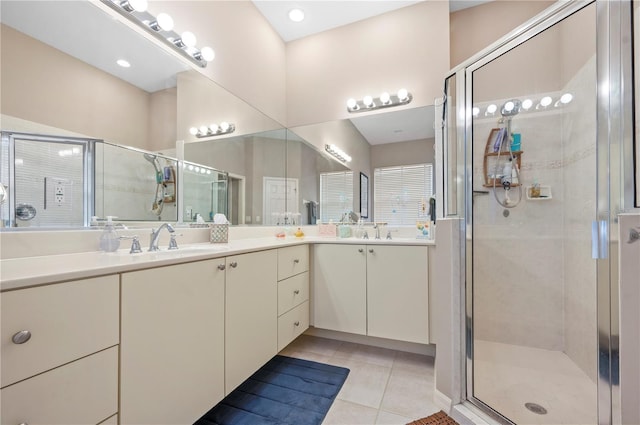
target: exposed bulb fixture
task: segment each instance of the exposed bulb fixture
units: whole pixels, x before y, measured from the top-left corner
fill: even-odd
[[[517,99],[513,99],[505,102],[502,107],[500,112],[503,117],[509,117],[517,115],[520,111],[521,107],[521,102]]]
[[[155,20],[149,23],[149,27],[155,31],[159,31],[161,30],[165,31],[169,31],[173,30],[174,24],[173,20],[169,14],[165,13],[160,13]]]
[[[129,62],[123,59],[120,59],[115,62],[120,66],[124,68],[128,68],[132,65]]]
[[[325,150],[340,161],[343,162],[349,162],[352,160],[351,156],[350,156],[342,150],[333,144],[326,144],[325,146]]]
[[[215,57],[214,51],[209,47],[205,47],[201,50],[196,47],[196,36],[191,32],[185,30],[181,35],[174,31],[174,22],[170,15],[166,13],[159,13],[157,17],[147,11],[147,0],[100,0],[100,2],[108,6],[130,21],[136,24],[157,39],[166,45],[172,48],[184,57],[203,68],[206,67],[208,62],[212,61]]]
[[[490,104],[487,108],[486,113],[485,111],[485,116],[492,115],[497,111],[497,106],[494,104]]]
[[[524,110],[528,110],[532,107],[533,103],[531,99],[525,99],[522,103],[522,107]]]
[[[480,112],[480,109],[477,107],[473,107],[472,110],[472,114],[474,117],[478,117]]]
[[[536,107],[536,109],[545,108],[548,106],[552,103],[552,98],[548,96],[546,96],[542,98],[539,103]]]
[[[147,0],[125,0],[120,3],[120,7],[121,7],[128,12],[144,12],[147,10],[148,4]]]
[[[304,11],[298,8],[297,8],[290,10],[288,15],[290,20],[297,23],[303,21],[305,17]]]
[[[554,105],[554,107],[557,107],[561,105],[562,104],[566,104],[570,103],[573,99],[573,95],[570,93],[564,93]]]
[[[235,131],[235,125],[227,122],[221,122],[220,125],[212,123],[207,126],[203,125],[199,127],[191,127],[189,131],[191,135],[201,138],[222,135],[231,133]]]
[[[359,101],[353,98],[348,99],[347,104],[347,111],[352,113],[355,112],[363,112],[383,108],[402,105],[410,103],[412,100],[412,95],[405,89],[400,89],[396,95],[392,95],[387,92],[382,92],[378,98],[374,98],[370,95],[364,96],[362,100]]]

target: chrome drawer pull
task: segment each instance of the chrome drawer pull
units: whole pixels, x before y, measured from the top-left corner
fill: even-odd
[[[295,290],[294,291],[295,296],[296,295],[300,293],[301,292],[297,289]]]
[[[358,252],[361,253],[364,251],[361,247],[359,250],[358,248]]]
[[[221,270],[222,271],[226,269],[226,268],[225,264],[220,264],[217,266],[218,270]]]
[[[232,268],[236,268],[238,264],[236,263],[238,262],[233,261],[235,262],[231,262],[230,265]]]
[[[299,259],[294,259],[294,264],[297,264],[301,261]]]
[[[294,323],[294,324],[296,327],[300,325],[300,323],[301,322],[297,321],[295,322]]]
[[[24,330],[18,332],[14,334],[12,338],[12,342],[16,344],[23,344],[30,340],[31,336],[31,332],[26,330]]]
[[[369,253],[373,253],[375,251],[373,249],[369,249]]]

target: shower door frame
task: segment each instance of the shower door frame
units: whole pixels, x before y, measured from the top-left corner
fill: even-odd
[[[594,228],[598,230],[593,242],[597,273],[597,324],[598,356],[598,372],[597,391],[598,407],[597,420],[599,425],[621,424],[620,394],[618,360],[619,353],[618,280],[612,277],[612,270],[618,266],[612,263],[608,252],[615,247],[611,235],[616,233],[618,212],[612,208],[620,199],[621,209],[628,203],[628,197],[624,186],[617,184],[626,173],[628,164],[610,156],[611,146],[618,145],[624,152],[632,140],[632,95],[627,88],[632,87],[631,68],[631,6],[628,0],[613,1],[601,0],[574,0],[569,2],[558,2],[448,73],[444,80],[455,76],[457,110],[447,112],[456,116],[456,141],[444,139],[444,156],[450,146],[457,150],[458,158],[462,158],[464,171],[462,177],[464,188],[464,206],[459,205],[456,212],[443,211],[445,216],[460,216],[462,207],[465,226],[460,231],[461,261],[460,281],[461,307],[461,345],[466,356],[460,365],[461,387],[460,397],[494,419],[509,423],[508,419],[473,396],[473,303],[472,266],[467,267],[466,258],[473,258],[473,243],[467,251],[467,241],[473,242],[472,135],[472,73],[489,62],[537,35],[587,6],[596,3],[597,113],[597,195]],[[458,187],[454,182],[443,182],[443,188]],[[451,197],[451,190],[445,190],[444,197]]]

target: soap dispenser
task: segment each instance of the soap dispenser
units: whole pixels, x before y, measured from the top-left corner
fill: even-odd
[[[105,224],[104,229],[99,242],[101,251],[110,252],[114,252],[119,248],[120,242],[119,238],[115,229],[112,219],[117,217],[110,216],[105,217],[107,220]]]

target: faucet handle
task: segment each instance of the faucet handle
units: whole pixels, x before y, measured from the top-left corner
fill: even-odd
[[[130,254],[138,253],[142,252],[139,240],[139,238],[136,234],[132,236],[119,236],[119,239],[126,240],[131,239],[132,241],[130,250]]]
[[[387,240],[391,240],[392,239],[391,232],[392,231],[388,231],[386,237]]]
[[[170,240],[168,248],[170,250],[175,250],[179,248],[177,244],[176,237],[177,236],[184,236],[181,234],[177,234],[174,232],[175,233],[170,233]]]
[[[368,234],[369,233],[365,230],[363,234],[363,239],[369,239]]]

